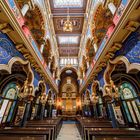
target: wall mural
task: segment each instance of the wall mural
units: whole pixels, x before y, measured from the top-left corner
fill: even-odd
[[[8,64],[9,60],[13,57],[19,57],[25,60],[21,53],[19,53],[16,49],[15,45],[13,43],[6,34],[4,34],[0,32],[0,64]]]
[[[140,55],[139,57],[140,51],[140,32],[138,29],[138,31],[131,33],[129,37],[127,38],[123,44],[124,48],[123,46],[119,51],[116,52],[115,57],[120,56],[118,55],[122,55],[124,56],[128,59],[130,63],[140,63]]]

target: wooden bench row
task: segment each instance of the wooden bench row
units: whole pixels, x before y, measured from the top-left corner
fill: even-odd
[[[116,140],[114,139],[119,140],[126,140],[128,137],[130,140],[135,139],[140,139],[140,130],[137,130],[125,128],[121,129],[117,128],[112,128],[111,122],[106,120],[96,120],[92,118],[86,118],[88,119],[82,118],[77,118],[77,126],[81,135],[84,140]]]
[[[26,125],[27,128],[35,128],[39,127],[42,128],[52,128],[52,135],[54,140],[57,136],[62,126],[62,118],[60,118],[56,120],[51,119],[45,120],[33,121],[29,121]]]
[[[85,129],[90,128],[112,128],[112,125],[110,121],[106,120],[96,120],[92,118],[86,118],[88,119],[83,118],[85,119],[81,118],[76,118],[77,120],[77,124],[76,122],[77,126],[77,129],[78,127],[79,133],[80,133],[82,138],[84,139],[86,137],[85,133]]]
[[[140,130],[132,130],[112,128],[87,128],[86,130],[85,128],[86,138],[84,139],[89,140],[128,140],[126,139],[133,140],[140,140]]]
[[[34,128],[36,129],[32,128],[12,128],[8,129],[1,129],[0,132],[0,140],[9,140],[7,139],[14,140],[30,140],[28,139],[33,140],[51,140],[51,129],[49,128],[50,129],[46,128],[42,129],[43,128]]]
[[[0,140],[8,140],[6,139],[15,140],[29,140],[27,139],[32,140],[55,140],[61,128],[62,124],[62,118],[56,118],[58,119],[54,118],[56,119],[37,120],[33,121],[29,121],[25,127],[21,128],[17,127],[18,128],[13,127],[15,128],[8,128],[0,129]]]

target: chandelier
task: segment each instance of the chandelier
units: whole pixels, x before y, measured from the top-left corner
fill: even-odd
[[[73,28],[73,25],[71,21],[70,22],[69,9],[68,7],[67,15],[67,19],[64,23],[63,30],[65,32],[72,32]]]

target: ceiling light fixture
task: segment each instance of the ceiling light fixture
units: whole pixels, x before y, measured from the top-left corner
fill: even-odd
[[[72,32],[73,30],[73,25],[71,21],[70,21],[69,8],[68,6],[67,15],[67,19],[64,23],[63,30],[65,32]]]

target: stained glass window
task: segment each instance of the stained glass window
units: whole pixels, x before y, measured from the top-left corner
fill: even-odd
[[[79,41],[79,37],[77,36],[59,36],[58,39],[59,40],[59,44],[77,44]]]
[[[78,65],[78,61],[77,58],[60,58],[60,65],[63,66],[69,64],[77,66]]]
[[[68,7],[79,8],[83,7],[83,0],[53,0],[54,4],[54,7],[57,8],[67,8]]]

